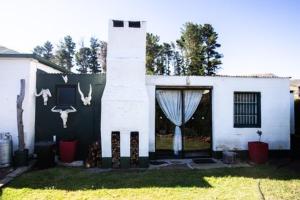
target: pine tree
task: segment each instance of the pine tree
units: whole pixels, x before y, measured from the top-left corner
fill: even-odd
[[[204,60],[205,74],[208,75],[215,75],[217,70],[219,69],[221,64],[223,63],[221,61],[222,55],[219,53],[215,50],[221,46],[218,42],[217,44],[218,35],[214,30],[214,28],[209,24],[204,24],[201,31],[203,40],[205,45],[204,46],[204,52],[205,62]]]
[[[46,41],[44,44],[44,49],[45,51],[43,55],[44,58],[50,60],[50,61],[53,60],[54,57],[53,52],[53,46],[51,42],[50,41]]]
[[[100,67],[103,73],[106,72],[107,64],[107,59],[106,61],[107,55],[107,42],[103,41],[100,41],[100,45],[99,58]]]
[[[36,46],[33,51],[33,53],[46,59],[50,61],[54,61],[53,48],[53,46],[51,42],[50,41],[46,41],[43,45],[44,46]]]
[[[161,70],[157,70],[157,65],[159,69],[162,65],[160,60],[159,59],[160,52],[161,50],[161,46],[159,43],[159,36],[155,35],[151,33],[147,33],[146,38],[146,68],[147,74],[156,74],[154,73]]]
[[[100,73],[101,71],[101,67],[98,61],[99,60],[98,55],[99,57],[100,47],[100,43],[97,38],[92,37],[90,40],[90,54],[91,52],[90,59],[90,65],[89,67],[92,73]]]
[[[184,68],[183,57],[181,53],[181,51],[178,51],[175,44],[173,43],[171,43],[171,47],[173,52],[172,62],[173,62],[172,64],[174,68],[174,75],[184,75],[185,71],[184,73]]]
[[[56,58],[59,65],[68,69],[69,70],[71,70],[74,65],[73,64],[73,59],[74,57],[76,44],[73,41],[71,37],[72,36],[65,36],[63,41],[61,41],[57,51],[56,54]]]
[[[216,51],[221,45],[217,43],[218,34],[214,31],[213,27],[209,24],[204,24],[203,26],[199,24],[190,23],[186,23],[182,30],[182,34],[179,40],[177,40],[177,44],[179,48],[183,52],[184,64],[184,74],[191,75],[214,75],[220,67],[222,55]]]
[[[89,69],[91,69],[92,65],[92,52],[90,48],[88,47],[84,47],[84,45],[82,45],[82,46],[77,53],[76,51],[75,58],[78,69],[77,67],[77,71],[84,74],[88,73]]]

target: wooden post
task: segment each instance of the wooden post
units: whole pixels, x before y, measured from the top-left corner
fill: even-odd
[[[25,79],[21,79],[20,82],[21,84],[20,93],[21,94],[17,95],[17,119],[18,135],[19,145],[18,143],[19,149],[19,151],[24,151],[25,147],[24,134],[23,115],[23,110],[22,106],[25,94]]]

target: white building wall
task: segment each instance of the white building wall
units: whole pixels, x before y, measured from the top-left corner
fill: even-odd
[[[101,130],[102,156],[108,158],[112,156],[111,141],[111,134],[114,130],[120,132],[120,157],[130,157],[130,132],[137,131],[139,132],[139,157],[148,157],[148,141],[149,137],[148,110],[149,106],[148,101],[148,97],[145,80],[146,30],[146,22],[141,22],[141,28],[132,28],[128,27],[128,22],[124,20],[124,27],[113,27],[113,23],[111,20],[109,24],[107,64],[106,83],[101,104]]]
[[[212,137],[214,151],[220,151],[224,149],[247,150],[247,145],[248,141],[255,141],[259,139],[256,133],[259,128],[233,128],[233,96],[235,91],[248,92],[261,92],[261,119],[262,141],[269,143],[270,149],[284,150],[290,148],[290,105],[289,82],[289,78],[264,78],[220,77],[202,77],[190,76],[190,86],[213,86],[212,95]],[[147,76],[147,81],[150,106],[150,110],[149,114],[150,120],[155,118],[155,99],[153,95],[155,91],[155,86],[187,86],[186,77],[181,76],[164,77],[166,76]],[[149,145],[150,152],[155,150],[155,123],[149,121],[150,126]]]
[[[41,64],[36,61],[32,59],[24,58],[0,58],[0,66],[1,70],[0,79],[0,91],[2,92],[2,96],[0,99],[0,132],[11,132],[13,139],[13,147],[16,151],[18,144],[18,139],[16,106],[16,102],[17,96],[20,92],[20,79],[25,79],[25,96],[23,104],[23,110],[24,108],[23,117],[26,149],[27,147],[32,154],[34,147],[34,137],[35,129],[34,131],[35,121],[35,98],[34,94],[36,86],[36,72],[37,68],[41,69],[46,72],[59,72],[59,71],[45,65]]]

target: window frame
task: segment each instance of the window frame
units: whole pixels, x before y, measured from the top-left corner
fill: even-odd
[[[261,92],[253,91],[234,91],[233,98],[233,127],[236,128],[261,128]],[[240,124],[242,123],[237,124],[235,121],[235,105],[236,107],[235,96],[237,94],[253,94],[257,95],[257,115],[256,113],[257,119],[257,123],[255,124]]]
[[[56,98],[56,106],[61,107],[63,107],[76,106],[77,90],[76,85],[64,85],[60,84],[62,85],[57,85],[55,86]],[[60,98],[60,94],[59,89],[62,88],[74,88],[74,103],[72,104],[60,104],[59,99]]]
[[[141,28],[141,22],[139,21],[129,21],[128,23],[128,27],[131,28]]]
[[[124,27],[124,21],[120,20],[113,20],[113,27],[117,28],[121,28]]]

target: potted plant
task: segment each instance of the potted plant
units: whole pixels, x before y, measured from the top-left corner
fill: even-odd
[[[21,79],[21,84],[20,93],[21,94],[17,95],[17,117],[18,137],[18,151],[17,149],[14,153],[14,165],[18,167],[20,166],[24,166],[28,165],[28,149],[25,148],[24,134],[23,115],[23,110],[22,106],[25,95],[25,80],[23,79]]]
[[[259,137],[259,140],[257,141],[248,142],[248,148],[250,160],[257,164],[262,164],[266,162],[267,162],[268,158],[268,152],[269,148],[268,147],[268,143],[262,142],[261,141],[262,132],[261,130],[257,130],[256,134],[257,133]]]
[[[65,137],[65,138],[60,140],[59,142],[59,146],[60,160],[63,162],[70,163],[74,161],[75,160],[77,145],[78,142],[77,141],[74,137],[70,136],[72,137],[68,136],[70,137]]]

